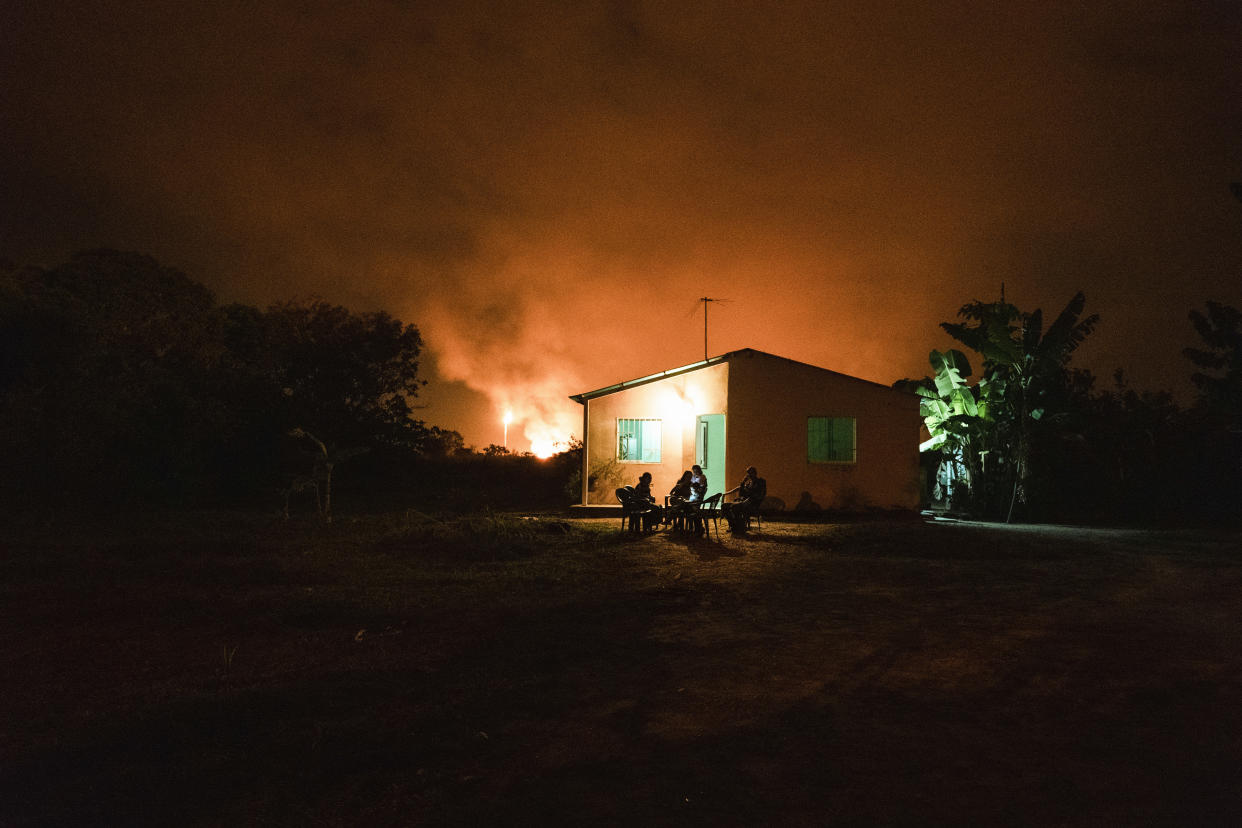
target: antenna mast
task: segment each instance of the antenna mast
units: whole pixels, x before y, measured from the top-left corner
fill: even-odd
[[[700,300],[703,304],[704,308],[704,360],[708,360],[708,306],[710,302],[715,301],[711,298],[707,297],[701,297]]]
[[[708,307],[709,303],[714,302],[725,301],[720,299],[707,297],[702,297],[698,300],[703,303],[704,309],[704,358],[705,362],[709,358],[708,345]]]

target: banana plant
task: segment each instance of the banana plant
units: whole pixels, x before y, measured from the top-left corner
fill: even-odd
[[[987,420],[990,403],[987,393],[987,381],[983,380],[972,388],[965,380],[973,374],[968,359],[961,351],[955,350],[944,352],[932,350],[928,358],[935,373],[931,387],[925,384],[917,385],[914,390],[921,397],[920,412],[931,438],[920,445],[920,451],[935,450],[947,445],[951,448],[959,448],[977,433],[980,420]]]
[[[986,390],[991,405],[990,418],[998,424],[998,444],[1014,475],[1007,520],[1012,518],[1015,503],[1024,500],[1029,476],[1032,424],[1045,416],[1048,391],[1068,363],[1070,356],[1100,321],[1097,313],[1082,317],[1086,299],[1080,291],[1068,303],[1048,328],[1044,329],[1041,309],[1026,314],[1006,302],[973,302],[961,308],[958,315],[974,324],[944,323],[940,326],[953,337],[984,357],[984,375],[992,386]]]

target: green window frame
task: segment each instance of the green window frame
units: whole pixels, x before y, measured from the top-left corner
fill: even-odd
[[[641,463],[661,463],[661,446],[662,424],[661,419],[619,418],[617,422],[617,458],[618,462]]]
[[[807,454],[809,463],[857,463],[856,417],[808,417],[808,429]]]

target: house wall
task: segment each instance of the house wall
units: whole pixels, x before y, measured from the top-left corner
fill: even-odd
[[[919,419],[917,397],[859,379],[748,350],[731,356],[728,362],[727,474],[730,488],[740,482],[747,466],[754,465],[767,481],[769,497],[783,501],[784,508],[793,509],[808,501],[826,509],[917,508],[919,501]],[[810,463],[807,456],[807,418],[813,416],[856,418],[856,462],[852,464]]]
[[[653,476],[652,490],[658,497],[670,490],[680,475],[694,463],[695,447],[695,419],[700,414],[726,413],[726,435],[728,430],[727,394],[728,364],[722,363],[672,377],[658,380],[587,400],[586,454],[590,474],[598,478],[587,494],[586,504],[616,504],[615,489],[623,485],[633,485],[644,471],[650,471]],[[617,419],[656,418],[662,420],[661,463],[617,462]],[[599,474],[610,470],[612,475]],[[713,491],[718,490],[713,480]]]

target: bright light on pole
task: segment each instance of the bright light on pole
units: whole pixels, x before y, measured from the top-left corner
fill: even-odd
[[[504,440],[503,444],[505,449],[508,450],[507,437],[508,425],[512,422],[513,416],[511,410],[506,410],[503,416],[504,432]]]

